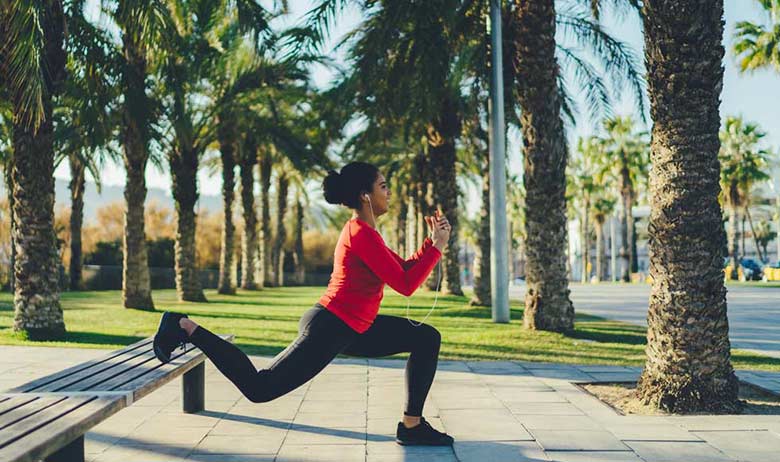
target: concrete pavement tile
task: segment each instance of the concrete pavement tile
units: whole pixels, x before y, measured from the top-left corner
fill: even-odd
[[[532,392],[518,391],[504,400],[508,403],[524,403],[528,402],[537,403],[563,403],[568,402],[567,399],[560,394],[555,392]]]
[[[186,460],[188,461],[201,462],[274,462],[277,454],[191,454]]]
[[[284,445],[320,445],[365,444],[366,438],[366,432],[365,427],[343,428],[332,428],[310,425],[297,425],[293,424],[284,441]]]
[[[527,429],[531,430],[535,429],[540,430],[604,430],[599,423],[587,416],[572,416],[538,415],[526,415],[520,416],[516,415],[517,420],[521,422]]]
[[[636,424],[619,423],[615,424],[605,425],[605,429],[621,440],[652,441],[702,441],[702,439],[685,429],[673,424]]]
[[[633,451],[546,451],[546,456],[553,462],[641,462],[641,460]]]
[[[275,461],[278,462],[363,462],[366,460],[366,450],[364,444],[348,445],[298,445],[284,444]]]
[[[531,430],[531,434],[545,451],[625,451],[629,448],[626,446],[612,434],[606,431],[576,430]]]
[[[488,409],[486,410],[441,410],[441,418],[446,428],[446,432],[451,435],[457,440],[468,441],[529,441],[534,439],[511,413],[504,409]]]
[[[96,462],[184,462],[192,447],[178,447],[167,445],[124,446],[122,445],[114,445],[93,459]]]
[[[734,462],[731,458],[709,445],[703,442],[660,442],[638,441],[626,441],[625,444],[629,446],[642,459],[647,462]]]
[[[367,407],[367,403],[362,401],[316,401],[304,400],[299,409],[298,412],[314,413],[355,413],[364,412]]]
[[[378,462],[456,462],[458,461],[451,447],[404,446],[397,444],[394,440],[378,442],[369,441],[366,448],[367,454],[367,461]]]
[[[240,420],[221,420],[210,430],[209,435],[233,436],[274,435],[279,433],[284,434],[288,431],[292,421],[256,418],[247,418]]]
[[[546,461],[548,460],[537,443],[532,441],[505,441],[483,442],[460,442],[456,441],[454,445],[454,450],[457,457],[460,462],[529,462]]]
[[[261,435],[237,436],[208,435],[193,449],[193,454],[264,454],[277,453],[285,438],[286,432],[279,432],[271,435],[267,434]]]
[[[508,402],[507,407],[514,415],[584,415],[584,412],[577,407],[570,403],[544,403],[522,402]]]
[[[743,460],[753,462],[778,462],[780,451],[780,436],[772,432],[766,431],[715,431],[711,432],[696,432],[696,435],[703,439],[709,444],[734,459],[742,461]]]
[[[118,444],[129,446],[136,446],[160,444],[169,444],[177,446],[184,446],[193,447],[208,434],[210,428],[204,427],[172,427],[150,426],[142,425],[121,439]]]
[[[359,413],[298,413],[293,420],[293,424],[328,427],[333,428],[365,427],[367,418],[365,412]]]
[[[433,400],[440,410],[451,409],[502,409],[506,407],[504,403],[500,400],[492,397],[472,398],[466,399],[453,395],[447,395],[446,397],[438,396],[434,396]]]
[[[773,416],[768,419],[761,419],[768,416],[740,415],[700,415],[698,416],[683,416],[675,417],[673,421],[682,427],[692,431],[732,431],[755,430],[768,430],[776,416]]]

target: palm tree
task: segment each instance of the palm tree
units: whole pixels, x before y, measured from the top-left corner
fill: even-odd
[[[233,278],[234,246],[235,226],[233,222],[233,208],[235,181],[235,175],[234,171],[236,163],[235,157],[237,145],[234,125],[236,121],[228,111],[223,111],[219,116],[216,135],[219,143],[222,178],[222,192],[224,219],[221,237],[221,246],[218,289],[219,294],[235,294],[235,282]]]
[[[590,280],[589,268],[590,264],[590,237],[591,233],[589,220],[592,213],[593,200],[601,188],[599,175],[597,169],[597,163],[602,155],[602,146],[600,140],[594,137],[578,139],[577,156],[570,164],[570,172],[567,177],[568,181],[569,195],[580,204],[577,208],[580,216],[582,255],[582,266],[581,282],[585,283]]]
[[[718,200],[719,163],[718,159],[720,118],[718,109],[723,80],[723,0],[706,0],[695,2],[676,0],[644,0],[643,9],[648,86],[653,124],[650,181],[650,273],[653,279],[649,305],[646,360],[638,385],[638,396],[645,403],[670,412],[733,412],[741,407],[737,398],[738,382],[731,364],[725,289],[722,269],[725,235],[721,221],[722,213]]]
[[[513,62],[518,84],[517,99],[522,109],[520,123],[522,127],[526,199],[526,256],[527,292],[525,300],[524,324],[525,328],[565,332],[574,328],[574,308],[569,297],[568,281],[565,262],[566,234],[565,170],[567,153],[561,111],[561,102],[558,90],[558,68],[555,56],[555,9],[553,0],[515,1],[513,14],[514,30],[513,38],[517,52]]]
[[[228,68],[224,62],[235,54],[241,55],[243,34],[252,34],[254,47],[258,49],[261,36],[269,33],[266,10],[254,2],[224,3],[207,0],[173,1],[169,11],[177,27],[176,33],[167,45],[167,54],[161,67],[162,83],[161,87],[163,106],[171,135],[163,140],[171,173],[177,220],[177,232],[175,244],[175,264],[177,292],[180,300],[203,302],[207,301],[201,287],[195,261],[195,229],[196,219],[194,207],[199,197],[196,178],[200,158],[215,137],[218,116],[241,95],[262,85],[276,80],[274,73],[254,62],[225,79],[216,78]]]
[[[603,143],[602,171],[611,175],[616,182],[622,206],[621,221],[621,243],[620,254],[625,261],[622,279],[626,282],[630,281],[630,273],[637,271],[637,261],[634,242],[635,237],[633,210],[638,194],[637,188],[646,178],[649,164],[648,151],[649,145],[644,132],[636,132],[632,117],[616,117],[605,120],[603,126],[606,133]]]
[[[736,27],[733,48],[733,52],[739,60],[740,72],[746,72],[769,67],[773,67],[775,71],[780,72],[780,0],[757,0],[759,4],[765,11],[769,20],[769,25],[756,24],[746,21],[737,22]]]
[[[605,273],[606,261],[604,239],[604,225],[607,219],[613,212],[616,200],[609,195],[609,193],[602,187],[593,200],[592,207],[592,217],[594,221],[596,236],[596,277],[599,282],[605,280]]]
[[[80,290],[82,286],[82,251],[81,240],[83,217],[85,174],[89,171],[100,193],[100,170],[108,159],[117,159],[121,156],[110,145],[118,125],[115,108],[118,94],[114,72],[115,66],[110,53],[111,43],[103,32],[91,25],[79,11],[69,15],[68,72],[72,77],[65,82],[62,94],[58,99],[55,111],[55,169],[63,160],[68,159],[71,176],[69,187],[71,195],[70,238],[70,252],[69,273],[71,290]]]
[[[731,273],[728,277],[733,280],[737,279],[740,258],[737,236],[737,227],[739,220],[739,210],[741,209],[748,213],[750,192],[754,183],[769,179],[768,168],[769,152],[759,147],[760,142],[766,135],[756,123],[745,123],[741,117],[727,117],[724,126],[719,135],[721,145],[718,158],[721,164],[720,176],[721,188],[723,192],[723,201],[728,210],[728,225],[727,232],[728,246],[731,262]]]
[[[245,136],[240,150],[239,161],[241,185],[241,199],[244,223],[242,241],[241,276],[241,288],[253,291],[259,287],[256,280],[257,272],[257,253],[258,249],[257,218],[254,193],[254,167],[257,161],[258,155],[257,143],[252,133],[248,132]]]
[[[154,62],[162,44],[170,39],[172,32],[168,11],[162,0],[143,1],[139,0],[129,0],[110,4],[114,9],[108,8],[109,2],[103,7],[121,33],[121,50],[116,50],[123,103],[121,109],[122,117],[120,142],[123,150],[123,159],[127,177],[124,193],[126,204],[123,244],[123,304],[125,308],[153,310],[154,304],[152,299],[145,231],[146,167],[151,158],[149,144],[153,136],[153,126],[157,118],[152,101],[147,94],[150,61]]]
[[[16,252],[15,266],[14,329],[31,339],[51,340],[65,338],[65,325],[59,299],[58,258],[53,220],[54,193],[53,100],[60,90],[65,77],[66,55],[64,48],[65,30],[65,14],[62,2],[54,0],[35,2],[4,2],[0,8],[0,55],[0,98],[12,105],[13,117],[13,188],[15,225],[12,231]]]

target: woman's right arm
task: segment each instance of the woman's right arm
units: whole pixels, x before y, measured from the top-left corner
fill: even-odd
[[[392,288],[403,295],[410,296],[427,278],[441,257],[441,251],[432,245],[425,249],[414,264],[406,270],[399,261],[400,258],[389,249],[379,235],[373,230],[365,229],[352,236],[351,243],[351,248],[373,273]]]

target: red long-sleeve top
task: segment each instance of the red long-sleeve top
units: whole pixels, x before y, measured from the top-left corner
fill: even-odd
[[[324,295],[320,298],[319,303],[335,314],[357,332],[363,333],[370,327],[377,315],[382,298],[385,283],[402,295],[409,296],[426,280],[442,255],[427,237],[422,246],[409,259],[405,260],[387,247],[380,234],[368,224],[354,217],[348,221],[342,230],[334,252],[334,266],[328,287]]]

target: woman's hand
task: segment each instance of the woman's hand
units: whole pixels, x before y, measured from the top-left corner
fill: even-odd
[[[441,251],[443,251],[447,244],[450,237],[451,227],[445,216],[440,214],[438,210],[437,210],[434,217],[426,216],[424,218],[429,227],[430,235],[433,245]]]

